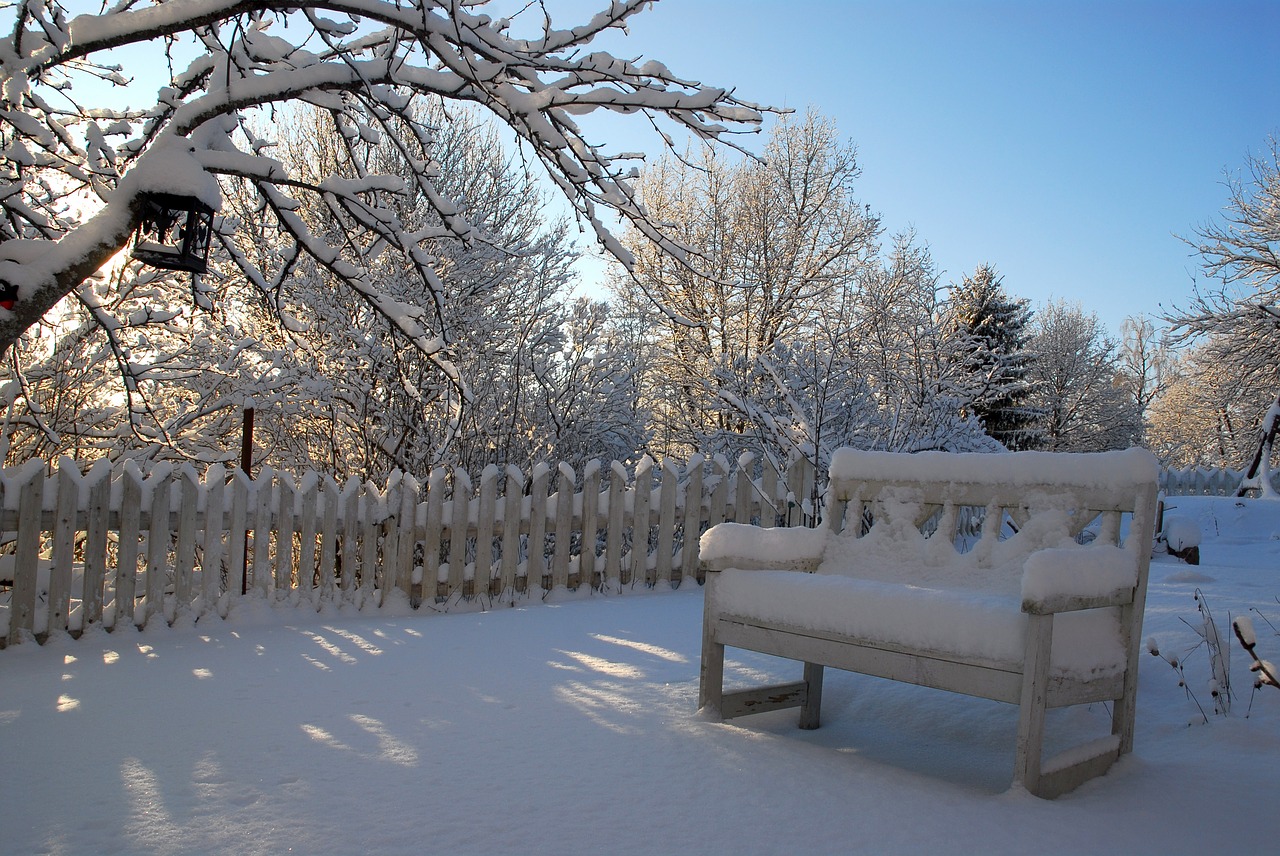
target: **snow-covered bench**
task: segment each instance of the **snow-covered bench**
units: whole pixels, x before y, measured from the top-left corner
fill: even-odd
[[[1110,453],[900,454],[839,450],[831,460],[828,521],[821,529],[770,529],[727,523],[711,528],[700,541],[701,559],[707,573],[699,703],[726,718],[798,705],[801,728],[818,728],[824,665],[1020,705],[1013,780],[1038,796],[1054,797],[1107,770],[1118,756],[1132,749],[1138,654],[1156,507],[1158,465],[1150,453],[1134,449]],[[1042,761],[1045,708],[1110,701],[1112,734]],[[803,661],[803,678],[799,683],[723,692],[725,645]],[[986,511],[976,536],[957,522]]]

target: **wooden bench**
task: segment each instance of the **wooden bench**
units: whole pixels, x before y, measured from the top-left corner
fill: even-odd
[[[1158,462],[1143,450],[1085,454],[1030,452],[1001,454],[883,453],[843,450],[832,456],[826,525],[819,529],[768,529],[728,523],[711,528],[700,541],[701,560],[707,572],[699,703],[727,718],[779,708],[800,707],[800,728],[819,727],[823,668],[828,666],[1020,705],[1013,780],[1038,796],[1052,798],[1107,770],[1117,757],[1132,750],[1138,660],[1156,503]],[[1042,760],[1046,708],[1100,702],[1111,703],[1111,734]],[[803,661],[803,678],[795,684],[723,691],[725,645]],[[977,533],[965,523],[981,519]]]

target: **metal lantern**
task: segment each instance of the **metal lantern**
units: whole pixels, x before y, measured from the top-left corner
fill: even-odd
[[[207,260],[211,242],[213,209],[196,198],[166,193],[146,193],[139,194],[141,210],[141,222],[136,234],[132,257],[154,267],[202,274],[207,272]]]

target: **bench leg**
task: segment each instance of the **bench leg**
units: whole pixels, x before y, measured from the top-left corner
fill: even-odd
[[[722,713],[723,675],[725,654],[723,645],[704,639],[700,672],[699,709],[710,707],[718,713]]]
[[[817,729],[820,725],[820,713],[824,672],[824,667],[819,664],[805,662],[803,674],[804,681],[807,685],[805,699],[801,707],[799,727],[808,730]]]
[[[1118,752],[1122,755],[1132,751],[1134,736],[1136,694],[1137,690],[1138,654],[1139,647],[1135,639],[1130,638],[1127,647],[1130,652],[1127,665],[1122,696],[1113,701],[1112,724],[1112,734],[1119,738]],[[1132,606],[1127,606],[1121,609],[1123,626],[1132,627]],[[1136,635],[1137,630],[1130,630],[1130,635]]]
[[[1028,637],[1025,657],[1016,749],[1014,781],[1021,784],[1034,794],[1039,794],[1053,623],[1053,615],[1029,615]]]

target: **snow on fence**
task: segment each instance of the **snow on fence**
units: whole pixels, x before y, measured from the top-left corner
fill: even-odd
[[[201,475],[192,465],[155,464],[145,474],[132,462],[117,466],[101,460],[82,473],[73,460],[62,458],[54,471],[40,460],[0,473],[0,645],[84,629],[226,615],[239,597],[324,607],[325,603],[381,606],[394,600],[449,610],[462,601],[482,606],[586,586],[615,592],[637,585],[677,584],[697,574],[697,535],[721,520],[798,526],[813,518],[809,503],[815,476],[812,466],[798,461],[785,475],[745,454],[735,463],[696,456],[687,465],[643,459],[632,476],[620,463],[587,465],[580,476],[567,464],[536,467],[527,477],[516,467],[484,469],[476,484],[463,469],[436,469],[424,481],[396,473],[382,486],[353,479],[340,486],[330,476],[307,472],[301,479],[264,469],[256,479],[214,464]]]
[[[1237,469],[1195,467],[1182,469],[1167,469],[1162,471],[1160,478],[1160,489],[1166,496],[1230,496],[1235,494],[1245,473]],[[1272,484],[1280,491],[1280,470],[1271,473]]]

